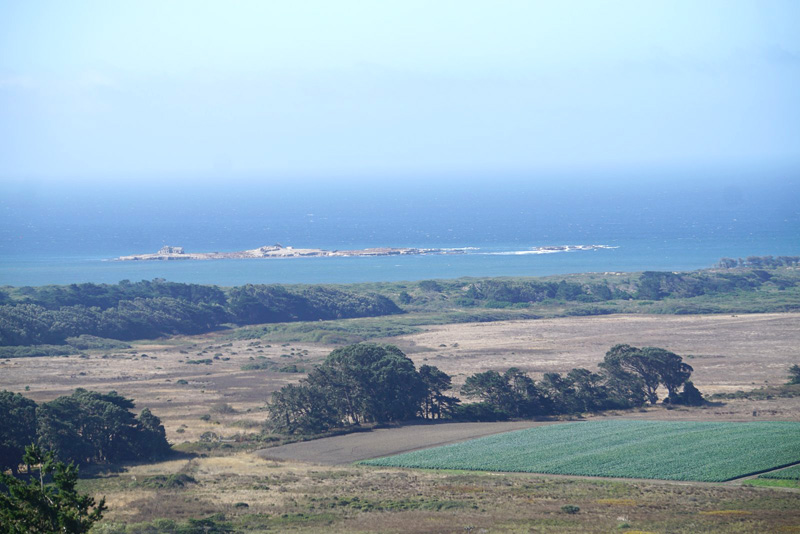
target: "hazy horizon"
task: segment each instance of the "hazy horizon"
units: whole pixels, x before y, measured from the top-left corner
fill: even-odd
[[[800,4],[793,2],[519,2],[368,2],[237,3],[46,1],[0,5],[0,165],[0,180],[154,185],[218,180],[263,181],[296,179],[384,181],[396,176],[443,177],[517,175],[538,183],[560,174],[672,169],[789,169],[792,179],[800,168],[800,36]]]

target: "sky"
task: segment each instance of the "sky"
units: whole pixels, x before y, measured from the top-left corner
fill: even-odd
[[[302,176],[337,179],[346,176],[481,175],[685,168],[800,168],[800,2],[723,0],[615,1],[311,1],[77,1],[0,1],[0,180],[79,180],[106,184],[179,179],[253,177],[266,180]]]

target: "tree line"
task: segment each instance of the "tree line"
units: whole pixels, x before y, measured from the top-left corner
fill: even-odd
[[[0,292],[0,346],[17,346],[47,344],[58,345],[68,343],[70,339],[86,335],[119,340],[144,339],[176,334],[196,334],[210,331],[225,323],[248,324],[277,322],[322,320],[395,314],[402,312],[391,299],[377,294],[352,292],[323,286],[313,286],[292,290],[278,285],[249,285],[233,288],[226,292],[215,286],[173,283],[159,280],[134,283],[124,281],[117,284],[74,284],[67,286],[53,286],[16,288],[12,293]]]
[[[723,258],[718,262],[717,267],[728,269],[739,268],[771,268],[796,266],[800,265],[800,256],[751,256],[744,258]]]
[[[359,289],[322,286],[247,285],[224,289],[214,286],[178,283],[158,279],[133,283],[127,280],[116,284],[74,284],[63,286],[0,288],[0,346],[64,345],[72,338],[92,336],[117,340],[149,339],[168,335],[206,333],[227,324],[243,325],[383,316],[404,312],[393,300],[385,295]],[[785,256],[774,258],[767,256],[738,261],[723,258],[721,264],[744,265],[749,269],[677,273],[652,271],[598,281],[580,282],[568,280],[503,279],[424,281],[403,285],[416,296],[405,290],[394,292],[390,283],[384,286],[403,304],[424,308],[430,302],[445,302],[447,306],[496,308],[525,307],[544,302],[600,303],[617,300],[641,300],[656,301],[672,298],[686,298],[757,290],[765,286],[783,290],[797,285],[796,277],[764,268],[798,264],[795,257]],[[594,314],[610,311],[598,306],[584,306],[564,312]]]
[[[323,432],[332,429],[368,423],[380,423],[410,420],[420,415],[431,419],[449,416],[451,407],[457,405],[457,399],[443,394],[452,386],[450,377],[433,366],[424,365],[417,372],[413,362],[396,347],[391,345],[357,344],[333,350],[322,364],[313,369],[301,383],[288,385],[273,394],[269,407],[270,423],[276,432],[311,434]]]
[[[145,408],[137,416],[131,411],[134,407],[134,402],[114,392],[101,393],[78,388],[71,395],[58,397],[52,401],[39,404],[23,395],[0,390],[0,472],[9,469],[16,472],[26,446],[36,444],[44,450],[52,452],[56,460],[78,464],[109,463],[130,460],[157,459],[170,451],[164,428],[159,418]]]
[[[577,367],[566,374],[548,373],[538,382],[516,367],[503,372],[487,371],[469,376],[460,391],[461,395],[477,402],[462,403],[458,397],[448,394],[452,387],[452,378],[434,366],[424,365],[417,370],[412,362],[399,348],[389,345],[357,344],[335,350],[300,383],[285,386],[273,394],[269,407],[269,422],[272,430],[283,434],[314,434],[371,423],[386,423],[420,419],[495,420],[579,413],[628,408],[658,403],[658,386],[663,386],[669,395],[662,402],[672,404],[699,405],[705,401],[689,379],[693,369],[678,355],[661,348],[617,345],[607,351],[599,373]]]
[[[457,302],[465,306],[482,304],[491,307],[507,307],[554,300],[571,302],[596,303],[614,300],[660,300],[668,298],[688,298],[729,293],[742,290],[755,290],[770,282],[781,289],[794,286],[796,282],[791,279],[780,277],[759,268],[741,272],[695,272],[679,273],[655,271],[645,271],[635,279],[626,279],[617,283],[581,283],[566,281],[509,280],[495,279],[484,280],[470,284]]]

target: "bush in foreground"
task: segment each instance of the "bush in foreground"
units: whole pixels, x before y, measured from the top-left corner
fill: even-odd
[[[29,466],[29,473],[33,475],[27,483],[15,477],[0,472],[0,483],[4,487],[0,494],[0,531],[11,534],[35,533],[46,534],[79,534],[88,532],[94,523],[100,520],[106,508],[104,498],[97,502],[90,496],[79,494],[75,488],[78,478],[78,469],[72,464],[68,465],[56,461],[52,452],[43,453],[37,446],[27,446],[22,461]],[[53,478],[51,482],[44,482],[49,478]]]

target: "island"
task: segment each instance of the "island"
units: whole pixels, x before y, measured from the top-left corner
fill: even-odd
[[[276,244],[248,250],[232,252],[200,252],[194,253],[186,252],[183,247],[175,246],[165,246],[155,253],[141,254],[117,257],[114,261],[178,260],[250,259],[277,258],[317,257],[352,257],[375,256],[426,255],[463,254],[467,250],[462,248],[395,248],[389,247],[371,248],[356,250],[327,250],[312,248],[297,248]]]

